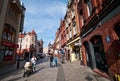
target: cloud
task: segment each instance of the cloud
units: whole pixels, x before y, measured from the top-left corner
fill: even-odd
[[[61,15],[65,14],[66,8],[66,4],[62,2],[58,1],[55,1],[51,2],[53,1],[47,2],[45,1],[41,3],[42,2],[38,3],[40,2],[34,4],[33,5],[31,0],[27,6],[29,8],[25,11],[27,11],[27,13],[34,15],[38,14],[37,15],[39,14],[41,16],[46,15],[47,16],[48,15],[53,17],[54,15],[59,14],[63,14]],[[33,3],[34,3],[34,2],[33,1]]]
[[[27,33],[28,32],[32,31],[33,28],[37,34],[39,40],[40,39],[42,38],[44,41],[44,46],[47,47],[49,42],[53,43],[53,42],[55,38],[55,34],[60,24],[60,18],[63,18],[66,12],[66,4],[65,0],[29,0],[31,1],[27,0],[22,0],[26,8],[25,19],[24,25],[24,29]]]

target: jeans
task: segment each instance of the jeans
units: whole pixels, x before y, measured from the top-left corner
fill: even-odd
[[[53,62],[50,62],[50,67],[53,67]]]
[[[33,71],[37,70],[36,69],[36,64],[34,63],[32,63]]]
[[[55,62],[55,66],[57,67],[58,63],[57,61],[53,61]]]

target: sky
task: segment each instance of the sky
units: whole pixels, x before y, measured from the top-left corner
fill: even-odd
[[[48,47],[49,42],[53,43],[55,39],[55,34],[60,25],[60,21],[61,17],[63,20],[66,12],[67,6],[67,0],[20,0],[23,2],[26,9],[25,14],[24,27],[24,31],[26,32],[30,32],[34,29],[37,35],[38,40],[42,39],[44,42],[44,47]]]

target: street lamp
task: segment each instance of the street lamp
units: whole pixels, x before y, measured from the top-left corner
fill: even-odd
[[[20,28],[19,31],[22,36],[23,27],[24,23],[24,19],[25,13],[26,8],[25,8],[23,3],[21,4],[22,12],[20,24]],[[18,57],[17,62],[17,68],[19,68],[20,64],[20,58],[21,46],[22,41],[22,37],[21,35],[20,45]]]
[[[16,56],[18,56],[17,63],[17,68],[19,68],[20,64],[20,59],[21,47],[22,40],[22,36],[21,35],[20,43],[19,54]],[[19,34],[22,35],[22,32]]]

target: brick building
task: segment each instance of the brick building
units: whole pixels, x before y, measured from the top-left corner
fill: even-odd
[[[66,43],[64,45],[63,43],[64,39],[63,38],[63,31],[58,31],[61,37],[60,49],[63,46],[67,49],[67,57],[71,55],[71,51],[74,51],[75,55],[77,53],[81,55],[79,56],[78,56],[81,60],[83,65],[91,67],[93,70],[101,74],[105,74],[104,76],[110,75],[108,76],[113,77],[115,74],[120,75],[120,33],[120,1],[118,0],[68,0],[67,10],[65,16],[63,20],[65,23],[65,27],[61,28],[64,26],[60,24],[61,30],[65,30],[63,29],[65,28],[66,35],[65,34],[64,37],[66,36]],[[82,46],[81,44],[82,42]],[[81,52],[82,50],[82,54]]]
[[[120,75],[120,1],[118,0],[79,0],[78,9],[79,13],[79,21],[83,23],[83,26],[81,26],[81,31],[80,35],[82,39],[82,52],[83,64],[86,65],[90,66],[93,70],[97,69],[101,71],[98,72],[109,74],[108,75],[113,77],[116,74]]]

